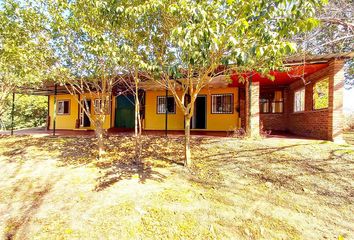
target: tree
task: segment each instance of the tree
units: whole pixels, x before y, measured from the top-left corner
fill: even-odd
[[[148,57],[144,63],[144,70],[150,73],[150,77],[154,79],[155,83],[167,88],[172,93],[177,104],[184,114],[185,130],[185,165],[190,166],[192,162],[190,148],[190,121],[193,115],[194,104],[200,90],[207,85],[217,77],[234,73],[238,74],[256,71],[266,75],[272,70],[282,67],[282,60],[286,55],[295,51],[295,44],[288,40],[290,36],[312,28],[317,21],[313,18],[315,8],[323,3],[323,1],[304,1],[300,0],[284,1],[280,0],[276,1],[253,0],[249,1],[234,0],[216,1],[195,1],[181,0],[172,2],[168,1],[157,0],[155,1],[145,1],[139,4],[125,6],[124,10],[128,17],[139,18],[140,28],[144,28],[149,34],[149,41],[141,43],[139,47],[147,52]]]
[[[16,129],[37,127],[41,127],[45,125],[47,116],[48,102],[48,98],[45,96],[34,96],[23,94],[16,94],[15,108],[14,117],[14,128]],[[11,128],[12,118],[12,96],[10,96],[7,101],[7,105],[5,108],[4,114],[0,120],[0,129],[7,130]]]
[[[83,0],[78,1],[54,0],[45,2],[48,12],[51,17],[50,25],[52,33],[52,39],[59,61],[58,63],[61,74],[58,83],[64,86],[70,94],[74,96],[81,108],[89,118],[94,127],[98,143],[98,147],[99,159],[105,153],[104,140],[106,133],[104,126],[109,109],[112,90],[120,81],[121,68],[120,63],[122,56],[120,53],[121,46],[120,41],[120,36],[109,31],[111,23],[107,21],[107,4],[101,0],[95,2]],[[91,99],[95,99],[95,114],[91,114],[85,94]],[[78,98],[83,95],[83,99]]]
[[[20,91],[24,87],[33,87],[41,84],[44,79],[50,78],[54,68],[54,55],[49,43],[50,37],[45,25],[45,16],[40,12],[36,6],[26,4],[20,1],[10,0],[0,2],[0,92],[0,119],[8,108],[7,106],[9,95],[16,91]]]
[[[303,55],[305,59],[307,55],[318,54],[326,54],[346,52],[350,52],[354,51],[354,24],[353,20],[354,14],[354,4],[353,0],[333,0],[323,6],[319,6],[316,10],[316,17],[319,21],[319,24],[311,31],[299,34],[292,38],[299,44],[299,53]],[[346,86],[350,87],[354,85],[354,80],[353,76],[354,72],[354,60],[349,60],[346,65]]]

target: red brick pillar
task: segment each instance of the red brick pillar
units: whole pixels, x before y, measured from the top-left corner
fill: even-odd
[[[343,108],[343,103],[344,81],[344,71],[343,67],[344,65],[344,61],[334,59],[329,64],[329,92],[328,123],[328,139],[337,142],[343,142],[343,135],[342,137],[344,123]]]
[[[259,103],[260,87],[259,82],[252,82],[250,88],[250,136],[253,137],[259,137],[260,133],[260,122]]]

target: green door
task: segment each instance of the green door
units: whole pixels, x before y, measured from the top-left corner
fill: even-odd
[[[134,128],[135,124],[134,122],[135,110],[134,97],[133,95],[129,95],[125,96],[121,95],[121,96],[116,97],[116,110],[115,127],[120,128]]]

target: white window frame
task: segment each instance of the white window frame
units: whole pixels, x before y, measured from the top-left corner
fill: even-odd
[[[305,88],[303,88],[296,90],[294,93],[294,112],[301,112],[305,111],[305,103],[306,99],[305,97],[306,93]],[[297,99],[298,97],[300,98],[299,100]]]
[[[59,115],[70,115],[70,100],[57,100],[56,113]],[[65,102],[68,102],[68,111],[66,114],[64,111],[65,109],[64,105],[65,107]],[[62,105],[62,108],[60,108],[60,105]]]
[[[212,107],[211,112],[213,114],[233,114],[233,101],[234,103],[233,94],[231,93],[228,93],[224,94],[212,94],[211,97],[211,109]],[[214,105],[214,103],[218,97],[230,97],[230,109],[227,111],[223,109],[220,112],[217,108],[216,110],[216,102]]]
[[[166,110],[167,106],[166,96],[158,96],[157,99],[157,114],[166,114]],[[173,96],[167,96],[167,98],[173,98],[174,107],[174,111],[172,112],[168,111],[167,114],[175,114],[176,112],[176,104],[175,100]]]

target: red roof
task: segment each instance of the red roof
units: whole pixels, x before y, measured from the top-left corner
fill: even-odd
[[[252,75],[252,81],[255,82],[260,82],[261,85],[287,85],[302,78],[302,77],[306,77],[328,66],[328,63],[323,63],[319,64],[312,64],[296,66],[291,67],[291,70],[287,72],[275,71],[271,71],[270,74],[271,75],[275,77],[274,81],[255,72]],[[231,87],[236,87],[240,85],[244,85],[239,81],[239,75],[235,74],[231,76],[232,83],[228,85]],[[250,74],[243,74],[243,76],[249,76],[252,74],[248,73]]]

